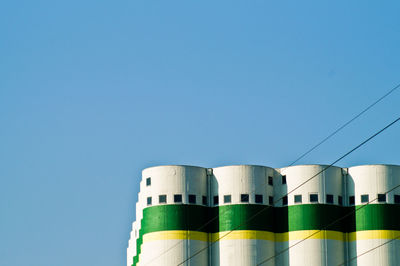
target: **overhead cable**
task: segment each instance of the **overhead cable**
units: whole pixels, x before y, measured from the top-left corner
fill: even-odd
[[[377,197],[372,200],[362,205],[357,207],[351,212],[339,218],[325,226],[321,229],[317,230],[308,236],[302,239],[289,247],[282,250],[277,254],[266,259],[257,264],[257,266],[261,265],[275,258],[289,250],[299,244],[325,230],[329,228],[344,219],[353,215],[358,211],[364,208],[371,203],[377,200],[379,198]],[[385,195],[394,190],[400,187],[400,185],[396,185],[396,186],[392,188],[384,193]],[[349,261],[345,261],[347,262],[343,262],[346,263]],[[343,265],[343,263],[342,264],[339,265]]]
[[[400,117],[399,117],[374,134],[349,151],[340,157],[332,163],[308,179],[274,202],[275,203],[279,201],[305,184],[310,181],[317,176],[331,167],[336,163],[340,161],[347,156],[358,149],[377,136],[396,123],[400,120]],[[201,249],[177,265],[178,266],[183,264],[210,247],[211,246],[234,231],[253,219],[261,213],[270,208],[272,208],[269,206],[265,206],[267,207],[257,212],[249,218],[243,223],[233,229],[229,230],[227,233],[220,237],[215,241],[210,244],[206,247]]]
[[[378,103],[396,90],[400,87],[400,84],[398,84],[374,102],[368,106],[363,110],[355,116],[338,128],[333,132],[319,142],[300,156],[288,166],[291,166],[310,153],[329,139],[335,135],[340,131],[350,124],[355,120],[361,116]]]
[[[361,116],[378,103],[396,90],[400,87],[400,84],[398,84],[374,102],[368,106],[355,116],[337,129],[310,149],[308,150],[299,157],[288,166],[291,166],[310,153],[325,142],[347,126],[348,125]],[[181,242],[179,242],[169,248],[148,262],[149,263],[171,250],[177,246],[182,242],[185,240],[181,240]],[[208,221],[196,230],[197,231],[201,230],[202,229],[213,221],[218,218],[218,215]],[[267,183],[266,181],[262,186],[263,187],[268,184]],[[225,209],[224,213],[228,211],[229,211],[229,209]],[[255,191],[256,190],[252,191],[254,193]]]

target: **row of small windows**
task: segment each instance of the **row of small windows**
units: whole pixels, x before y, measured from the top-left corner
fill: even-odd
[[[272,176],[268,176],[268,184],[272,186],[273,186],[273,178]],[[150,186],[151,184],[151,177],[147,177],[149,178],[146,178],[146,186]],[[286,175],[283,175],[281,178],[281,182],[282,184],[286,184]]]
[[[326,203],[330,204],[334,204],[334,196],[330,194],[326,194]],[[361,203],[369,203],[369,194],[365,194],[361,196]],[[386,202],[386,194],[378,194],[377,198],[378,202]],[[188,203],[192,204],[196,204],[196,195],[189,195]],[[249,194],[241,194],[241,202],[249,202]],[[310,202],[318,202],[318,194],[310,194]],[[263,203],[263,195],[255,195],[255,203]],[[294,203],[302,203],[302,195],[294,195]],[[174,195],[174,202],[178,203],[182,202],[182,195]],[[231,195],[224,195],[224,203],[231,203]],[[350,195],[349,200],[349,205],[355,205],[355,197]],[[400,195],[394,195],[394,203],[400,204]],[[268,175],[268,184],[273,186],[273,177]],[[281,183],[286,185],[286,175],[281,176]],[[343,201],[342,196],[338,196],[338,204],[343,206]],[[149,176],[146,180],[146,186],[151,186],[151,179]],[[207,197],[203,195],[203,199],[202,201],[203,205],[207,205]],[[287,196],[284,196],[282,200],[283,205],[287,205]],[[214,196],[214,205],[218,205],[218,196]],[[160,196],[165,196],[165,201],[161,201],[161,197],[159,200],[159,203],[166,203],[166,195],[160,195]],[[269,204],[272,205],[273,199],[270,195],[269,200]],[[148,197],[148,205],[151,205],[151,196],[150,199]]]
[[[268,176],[268,185],[273,186],[273,178],[272,176]],[[281,178],[281,182],[282,184],[286,184],[286,175],[283,175]]]
[[[387,199],[386,194],[377,194],[377,202],[382,203],[386,203],[387,201]],[[361,203],[369,203],[370,201],[369,196],[368,194],[364,194],[362,195],[361,196]],[[400,195],[394,195],[394,203],[396,204],[400,204]],[[350,196],[349,199],[349,205],[355,205],[355,196]]]
[[[189,194],[188,197],[188,203],[191,204],[196,204],[197,202],[197,196],[193,194]],[[167,202],[167,195],[159,195],[159,199],[158,203],[161,204],[166,204]],[[175,194],[173,198],[174,198],[174,203],[182,203],[182,194]],[[207,205],[207,198],[206,196],[202,196],[202,203],[203,205]],[[147,197],[147,205],[152,205],[152,197]]]
[[[260,194],[256,194],[254,199],[255,203],[260,204],[264,204],[263,195]],[[249,198],[250,200],[249,194],[241,194],[240,197],[240,202],[245,203],[249,203]],[[223,198],[223,203],[231,203],[231,195],[224,195]],[[213,203],[214,205],[218,205],[219,203],[219,196],[214,196],[213,199]],[[270,196],[268,198],[268,202],[271,206],[273,203],[273,198],[274,197]]]
[[[318,194],[312,192],[309,196],[309,203],[318,203]],[[188,194],[188,204],[197,204],[197,196],[193,194]],[[264,204],[263,195],[259,194],[256,194],[254,199],[256,204]],[[249,203],[249,194],[240,194],[240,202],[245,203]],[[334,195],[330,194],[326,194],[326,204],[334,204]],[[386,203],[386,194],[378,194],[377,201],[381,203]],[[182,194],[174,194],[174,203],[182,203]],[[302,204],[302,195],[294,195],[294,203],[298,204]],[[369,195],[364,193],[361,197],[361,203],[369,203]],[[167,195],[159,195],[159,204],[167,203]],[[232,200],[231,195],[223,195],[223,203],[231,203]],[[394,204],[400,204],[400,195],[394,195]],[[219,205],[219,196],[213,196],[213,205]],[[355,196],[349,196],[349,205],[355,205]],[[343,205],[343,200],[342,196],[337,196],[337,201],[338,205]],[[288,205],[288,197],[284,196],[282,199],[282,205]],[[207,197],[202,195],[202,204],[207,206]],[[273,204],[273,197],[269,195],[268,200],[268,204],[271,205]],[[147,205],[152,205],[152,197],[147,197]]]
[[[318,203],[318,194],[309,194],[309,202],[314,203]],[[334,204],[334,195],[330,194],[326,194],[326,203],[330,204]],[[196,204],[196,195],[191,194],[187,196],[189,204]],[[240,202],[247,203],[249,202],[249,194],[241,194]],[[262,204],[263,202],[263,195],[257,194],[255,196],[255,203]],[[382,203],[386,202],[386,194],[378,194],[377,201]],[[182,203],[182,195],[177,193],[174,197],[174,203]],[[369,195],[364,193],[361,197],[361,203],[369,203]],[[294,195],[294,203],[302,203],[302,195]],[[167,201],[166,195],[159,195],[159,203],[166,203]],[[224,203],[231,203],[231,195],[224,195]],[[400,195],[394,195],[394,204],[400,204]],[[355,196],[349,196],[349,205],[355,205]],[[214,196],[213,201],[214,205],[219,205],[219,200],[218,196]],[[343,205],[343,200],[342,196],[338,196],[337,201],[338,205]],[[268,175],[268,184],[273,186],[273,177]],[[207,206],[207,197],[202,195],[202,204]],[[282,197],[282,204],[287,205],[288,203],[287,196]],[[151,179],[149,176],[146,180],[146,186],[151,186]],[[271,206],[273,203],[273,197],[269,195],[268,202]],[[147,205],[152,205],[152,198],[148,196],[147,201]],[[286,184],[286,175],[283,175],[281,180],[282,184]]]
[[[197,200],[196,195],[192,194],[188,194],[188,203],[191,204],[196,204]],[[261,204],[264,203],[263,199],[263,195],[259,194],[255,194],[255,203]],[[249,201],[249,194],[241,194],[240,201],[243,203],[248,203]],[[182,195],[180,194],[175,194],[173,198],[174,198],[174,203],[182,203]],[[167,195],[159,195],[159,199],[158,203],[163,204],[167,203]],[[231,195],[224,195],[223,197],[224,203],[231,203]],[[213,204],[218,206],[219,202],[219,196],[214,196],[213,199]],[[207,205],[207,198],[206,196],[202,196],[202,203],[203,205]],[[147,205],[152,205],[152,197],[147,197]],[[268,200],[268,202],[271,206],[273,203],[273,197],[269,195]]]
[[[309,194],[309,202],[314,203],[318,203],[318,194]],[[334,204],[334,195],[330,194],[326,194],[326,203],[329,204]],[[380,203],[386,203],[386,194],[378,194],[377,197],[377,201]],[[368,203],[369,201],[369,196],[368,194],[364,194],[362,195],[361,196],[361,203]],[[302,203],[302,195],[294,195],[294,203]],[[394,203],[396,204],[400,204],[400,195],[394,195]],[[350,196],[349,199],[349,205],[355,205],[355,196]],[[337,200],[338,205],[343,205],[343,197],[338,195]],[[283,206],[288,204],[287,196],[282,197],[282,202]]]
[[[319,198],[317,193],[313,193],[309,194],[309,202],[313,203],[317,203],[319,202]],[[326,197],[326,203],[330,204],[334,204],[334,195],[330,194],[327,194]],[[294,203],[302,203],[302,195],[294,195]],[[342,196],[338,196],[338,201],[337,201],[339,205],[343,205],[343,200]],[[283,205],[287,205],[287,196],[284,196],[282,199],[282,203]]]

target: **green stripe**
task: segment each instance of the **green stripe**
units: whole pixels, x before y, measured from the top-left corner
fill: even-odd
[[[204,227],[204,224],[207,223],[209,214],[209,208],[205,206],[193,205],[162,205],[146,208],[143,211],[143,217],[141,227],[143,234],[151,232],[170,230],[194,230],[198,231],[207,232],[207,227]]]
[[[336,222],[339,218],[344,216],[349,210],[348,208],[334,205],[316,204],[306,204],[302,205],[296,205],[285,207],[274,208],[275,222],[274,232],[279,233],[302,230],[317,230],[321,229],[344,232],[347,231],[345,227],[346,222],[343,220]]]
[[[370,204],[363,207],[361,206],[357,206],[358,209],[356,213],[356,217],[352,217],[355,221],[355,228],[351,231],[376,230],[400,230],[400,205],[394,204]]]
[[[227,205],[216,207],[211,208],[211,217],[215,218],[209,229],[211,233],[234,230],[256,230],[274,232],[274,208],[269,206],[262,205],[244,204],[239,205]]]
[[[143,210],[143,217],[137,241],[137,251],[133,265],[137,265],[144,234],[158,231],[179,230],[199,231],[209,233],[236,230],[253,230],[280,233],[303,230],[329,230],[343,232],[351,232],[367,230],[400,230],[400,205],[394,204],[374,204],[346,207],[323,204],[305,204],[282,207],[272,207],[264,205],[248,204],[239,204],[235,205],[227,205],[216,207],[210,207],[195,205],[164,205],[148,207]]]

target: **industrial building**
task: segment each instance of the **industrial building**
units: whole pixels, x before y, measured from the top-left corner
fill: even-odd
[[[247,165],[239,165],[210,168],[171,165],[151,167],[143,170],[136,210],[136,220],[133,224],[127,251],[127,266],[136,265],[168,266],[187,265],[236,266],[250,265],[331,266],[341,265],[376,266],[400,266],[400,223],[400,181],[400,166],[392,165],[365,165],[345,168],[323,165],[300,165],[277,169],[265,166]]]

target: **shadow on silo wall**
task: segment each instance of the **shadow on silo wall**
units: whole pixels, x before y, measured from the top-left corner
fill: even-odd
[[[343,265],[348,266],[358,266],[357,257],[357,241],[350,241],[350,233],[356,232],[356,207],[354,204],[350,207],[350,196],[354,196],[355,201],[355,186],[353,178],[349,175],[347,175],[347,199],[348,207],[344,207],[345,209],[345,216],[344,221],[345,227],[344,227],[347,237],[346,248],[346,259]]]
[[[310,252],[302,257],[307,259],[307,256],[314,256],[313,250],[305,249],[299,247],[309,238],[295,242],[283,241],[288,239],[289,232],[305,230],[314,230],[318,233],[323,230],[337,232],[343,232],[344,241],[342,246],[343,250],[339,252],[334,250],[335,246],[329,245],[327,241],[322,242],[325,254],[322,257],[321,265],[333,266],[337,266],[338,262],[345,266],[358,266],[356,258],[357,254],[357,245],[356,241],[348,242],[348,233],[356,231],[356,206],[348,206],[350,207],[328,204],[300,204],[291,206],[279,207],[275,207],[274,214],[274,226],[276,235],[275,250],[275,265],[304,265],[299,261],[293,260],[296,256],[297,252],[303,253]],[[342,195],[354,195],[354,182],[352,178],[348,176],[348,188],[353,188]],[[338,254],[342,254],[343,260],[337,258]],[[343,203],[349,200],[348,196],[347,199],[343,198]],[[294,252],[296,246],[300,248]],[[287,190],[281,194],[287,194]],[[329,235],[323,237],[329,239]],[[308,237],[312,238],[314,233]],[[306,265],[315,265],[312,263]]]

